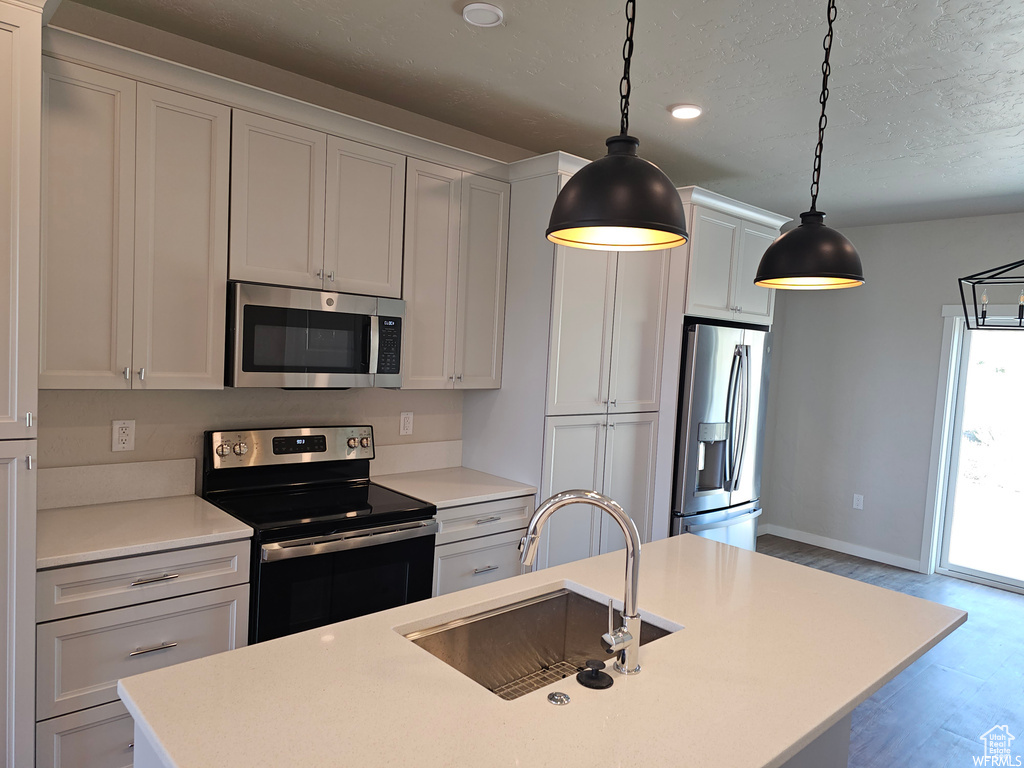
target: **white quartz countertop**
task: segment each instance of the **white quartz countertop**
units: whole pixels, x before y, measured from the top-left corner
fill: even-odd
[[[449,468],[378,476],[373,477],[374,482],[396,491],[430,502],[440,509],[456,506],[537,494],[537,489],[532,486],[464,467]]]
[[[194,494],[177,496],[40,510],[37,517],[37,568],[42,569],[252,537],[253,529]]]
[[[406,639],[396,628],[410,632],[572,584],[577,591],[623,595],[623,552],[617,552],[509,579],[121,680],[118,689],[141,735],[153,745],[157,760],[176,768],[279,766],[509,766],[610,766],[747,768],[782,765],[967,618],[962,611],[686,534],[643,546],[639,590],[640,610],[685,625],[684,629],[640,648],[641,674],[627,678],[615,673],[615,686],[605,691],[586,690],[571,678],[506,702]],[[555,708],[545,698],[552,689],[569,692],[572,704]]]

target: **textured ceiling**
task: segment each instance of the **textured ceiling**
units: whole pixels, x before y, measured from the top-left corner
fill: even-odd
[[[604,154],[603,139],[618,131],[618,82],[625,22],[621,0],[496,0],[506,14],[502,27],[478,30],[463,23],[457,0],[81,0],[83,4],[255,59],[540,153],[560,149],[591,158]],[[820,202],[834,226],[1024,210],[1024,0],[858,0],[839,3]],[[630,132],[641,139],[641,155],[659,164],[678,185],[697,184],[794,217],[806,208],[816,129],[826,2],[803,0],[638,0]],[[702,104],[706,114],[690,124],[673,120],[664,107],[680,101]]]

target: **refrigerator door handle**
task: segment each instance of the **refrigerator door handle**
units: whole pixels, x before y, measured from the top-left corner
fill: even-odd
[[[734,421],[736,417],[736,400],[739,383],[739,353],[740,345],[737,345],[733,355],[727,391],[725,420],[728,426],[726,436],[727,443],[725,460],[723,489],[731,492],[733,477],[732,473],[735,455],[735,438]]]
[[[739,384],[742,388],[742,398],[738,398],[741,409],[739,436],[739,447],[736,453],[736,459],[732,474],[733,480],[732,485],[734,490],[739,484],[747,443],[748,424],[750,405],[750,378],[749,345],[743,345],[739,347],[740,357],[740,377]]]

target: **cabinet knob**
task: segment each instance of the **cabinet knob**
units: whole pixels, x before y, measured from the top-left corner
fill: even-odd
[[[463,376],[464,375],[460,374],[455,377],[455,379],[456,381],[460,382],[463,380]]]
[[[608,401],[608,404],[613,407],[617,407],[617,399],[613,399]]]

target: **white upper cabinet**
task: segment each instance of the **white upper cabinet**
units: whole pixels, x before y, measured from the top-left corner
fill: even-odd
[[[500,387],[505,308],[510,184],[465,173],[462,184],[459,253],[459,274],[455,356],[455,388],[496,388]]]
[[[4,4],[0,34],[0,176],[7,181],[0,187],[0,309],[0,358],[6,363],[0,371],[0,440],[36,437],[38,352],[39,240],[39,208],[40,64],[38,15],[27,9]]]
[[[403,297],[406,302],[403,349],[403,389],[496,388],[500,386],[503,335],[510,185],[420,160],[410,159],[407,166],[405,217],[405,252],[403,266]]]
[[[328,135],[327,152],[326,228],[324,251],[324,287],[342,292],[400,298],[402,286],[403,218],[406,158],[398,154]]]
[[[263,116],[234,109],[231,173],[232,178],[230,276],[234,280],[400,298],[402,290],[403,218],[406,160],[405,156]]]
[[[227,107],[48,58],[44,59],[42,301],[39,386],[43,388],[116,389],[141,388],[223,388],[223,350],[226,295],[230,113]]]
[[[670,256],[668,251],[621,252],[617,258],[609,392],[609,414],[658,410],[660,401],[661,363],[664,344],[664,330]]]
[[[559,247],[556,251],[547,393],[547,414],[618,413],[657,410],[659,406],[661,369],[669,262],[669,251],[648,251],[617,254]]]
[[[615,290],[616,254],[556,246],[551,334],[547,389],[548,415],[603,413],[607,410],[610,360],[612,347],[612,328]]]
[[[320,132],[234,109],[232,133],[230,279],[320,289],[324,283],[325,181],[327,159],[327,135]]]
[[[228,230],[228,188],[230,153],[230,108],[144,84],[138,85],[133,348],[133,387],[168,389],[219,388],[223,386]]]
[[[40,352],[39,387],[44,388],[126,389],[131,387],[132,345],[135,197],[135,147],[136,83],[125,78],[43,57],[42,206]]]
[[[462,172],[423,161],[409,159],[407,168],[405,246],[403,294],[407,306],[403,329],[403,389],[452,388],[454,384],[455,334],[458,294],[459,250]]]
[[[689,264],[685,309],[687,315],[767,325],[772,321],[775,291],[753,285],[762,254],[779,234],[780,228],[787,218],[696,187],[687,187],[679,190],[687,211],[691,237],[687,245]]]

